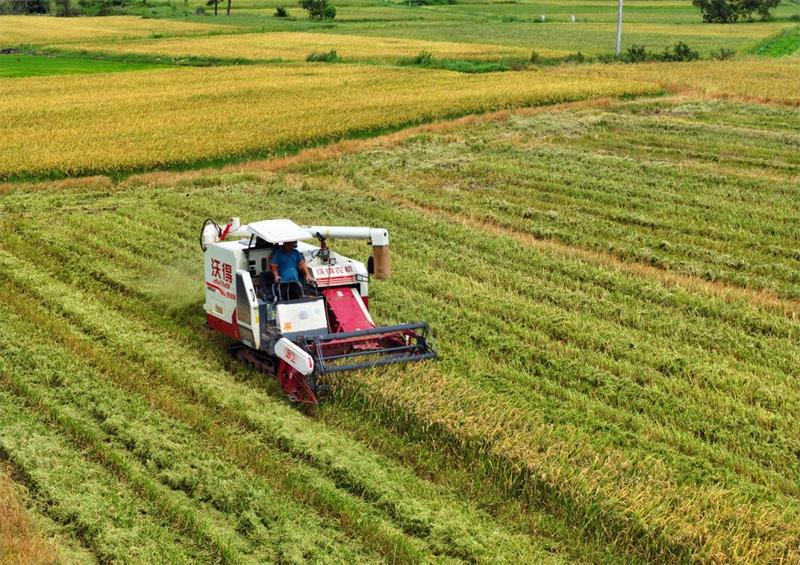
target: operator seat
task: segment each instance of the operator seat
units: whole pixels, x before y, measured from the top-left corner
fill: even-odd
[[[258,277],[259,293],[260,298],[265,301],[274,301],[273,286],[275,282],[274,274],[269,270],[260,272]]]

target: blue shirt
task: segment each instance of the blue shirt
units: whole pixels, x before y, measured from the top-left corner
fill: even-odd
[[[279,249],[274,252],[271,264],[278,265],[278,274],[280,278],[280,282],[299,281],[298,264],[304,260],[303,256],[297,249],[293,249],[288,256],[283,249]]]

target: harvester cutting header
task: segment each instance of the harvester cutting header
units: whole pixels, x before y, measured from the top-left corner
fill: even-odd
[[[201,246],[204,252],[207,326],[220,331],[240,342],[229,349],[230,354],[258,371],[275,376],[291,400],[316,404],[318,392],[328,387],[317,382],[329,373],[435,358],[436,351],[428,324],[424,322],[376,327],[369,312],[368,287],[371,273],[377,280],[390,278],[389,241],[386,229],[360,227],[300,226],[287,219],[261,221],[242,226],[236,217],[228,224],[220,227],[211,218],[204,223],[201,233]],[[366,239],[374,251],[367,265],[331,251],[327,245],[329,239]],[[302,242],[313,238],[319,240],[319,247]]]

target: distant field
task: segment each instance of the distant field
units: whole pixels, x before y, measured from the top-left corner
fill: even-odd
[[[148,37],[160,35],[187,35],[208,33],[214,30],[223,30],[232,31],[232,27],[223,20],[205,23],[185,22],[166,19],[146,19],[136,16],[121,16],[97,18],[71,18],[11,16],[1,16],[0,21],[0,39],[3,47],[14,47],[18,45],[43,46],[51,43],[82,42],[88,39],[101,41]]]
[[[472,49],[484,50],[488,45],[522,50],[560,53],[580,51],[590,55],[614,53],[616,39],[617,3],[604,1],[579,3],[559,0],[555,2],[475,3],[418,7],[380,2],[346,2],[337,4],[337,18],[332,22],[310,22],[299,5],[287,5],[292,19],[273,18],[277,2],[246,2],[235,5],[231,16],[196,16],[194,10],[205,5],[186,5],[176,12],[162,12],[154,8],[154,14],[168,19],[141,19],[132,16],[68,20],[50,17],[26,18],[4,16],[0,21],[4,45],[28,44],[32,46],[68,48],[65,44],[75,44],[91,52],[110,50],[140,53],[147,47],[160,54],[202,49],[202,39],[187,40],[187,45],[181,50],[179,37],[242,33],[303,32],[313,35],[295,41],[300,51],[278,56],[282,58],[296,60],[306,55],[307,43],[317,34],[355,36],[359,39],[336,39],[346,48],[369,51],[364,37],[382,38],[375,44],[376,58],[383,58],[387,45],[399,40],[475,45],[461,49],[470,54]],[[721,25],[703,24],[699,11],[687,2],[651,0],[632,0],[625,3],[622,44],[623,50],[634,44],[644,45],[651,50],[661,50],[682,40],[706,58],[714,50],[725,48],[745,54],[762,42],[798,25],[786,20],[789,15],[800,12],[796,6],[784,1],[776,11],[777,21]],[[243,49],[255,56],[263,52],[255,36],[243,41]],[[232,38],[216,40],[227,58],[237,41]],[[266,49],[283,52],[290,51],[293,43]],[[142,39],[151,39],[149,43],[138,43]],[[541,22],[543,9],[547,22]],[[215,57],[213,50],[204,56]]]
[[[436,57],[450,59],[493,60],[508,58],[527,60],[531,54],[529,50],[511,47],[383,38],[350,36],[316,33],[292,32],[274,32],[237,35],[220,35],[189,38],[182,37],[97,44],[92,43],[54,44],[50,48],[100,53],[145,55],[178,58],[185,57],[213,57],[225,59],[274,60],[303,61],[310,52],[327,52],[333,49],[337,51],[338,56],[348,60],[393,61],[416,56],[423,51],[428,51]],[[563,56],[567,53],[543,51],[542,56]]]
[[[318,160],[237,166],[238,173],[152,174],[116,183],[104,177],[2,187],[0,237],[0,457],[23,477],[35,503],[50,520],[46,535],[56,532],[97,561],[120,563],[381,563],[601,565],[795,563],[800,557],[800,385],[800,272],[797,187],[800,117],[794,108],[684,99],[659,99],[532,110],[424,129]],[[385,226],[392,235],[393,279],[370,284],[372,313],[381,324],[426,319],[436,331],[440,357],[437,362],[341,375],[337,391],[308,414],[286,403],[277,385],[230,361],[224,351],[229,340],[203,329],[202,259],[196,236],[203,218],[233,216],[249,221],[286,215],[300,223]],[[336,249],[365,261],[366,245],[331,242]]]
[[[731,97],[754,101],[785,104],[796,107],[800,106],[800,61],[797,57],[769,58],[752,58],[742,61],[702,61],[687,63],[618,65],[563,66],[552,71],[563,75],[588,77],[593,76],[656,82],[669,91],[685,91],[705,96],[722,98]]]
[[[0,178],[121,172],[172,166],[191,166],[198,162],[236,159],[310,144],[317,141],[474,112],[602,97],[659,93],[658,86],[637,82],[557,76],[534,71],[480,75],[468,75],[444,71],[354,65],[296,64],[292,65],[174,69],[128,73],[63,77],[57,83],[46,77],[19,79],[5,83],[0,110],[7,119],[0,124],[0,135],[6,142],[0,149]],[[30,98],[35,92],[38,104],[31,108]],[[60,135],[51,135],[55,127]]]
[[[436,23],[403,26],[398,28],[380,27],[360,29],[339,27],[335,32],[421,40],[464,41],[478,43],[575,52],[580,51],[586,54],[614,53],[616,41],[616,25],[612,23],[600,23],[586,22],[568,23],[568,14],[563,21],[549,23],[501,22]],[[651,50],[661,50],[681,40],[707,58],[712,50],[718,50],[722,47],[744,53],[756,46],[761,41],[795,24],[780,23],[756,24],[733,26],[715,26],[701,23],[689,24],[655,24],[631,22],[623,24],[623,50],[634,44],[644,45]]]

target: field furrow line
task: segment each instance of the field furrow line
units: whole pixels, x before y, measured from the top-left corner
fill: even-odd
[[[233,427],[231,415],[204,414],[205,406],[196,394],[183,388],[185,380],[173,388],[164,384],[164,375],[157,367],[142,371],[141,360],[125,363],[115,359],[120,353],[116,350],[99,350],[91,343],[104,337],[93,333],[86,336],[77,335],[66,325],[53,325],[52,320],[42,313],[33,318],[44,324],[50,323],[47,329],[75,350],[79,356],[84,356],[100,367],[106,377],[112,376],[117,384],[132,392],[143,395],[159,410],[186,423],[205,436],[207,442],[218,445],[235,464],[243,465],[271,481],[274,487],[284,491],[302,503],[310,505],[323,515],[330,515],[339,521],[341,525],[358,533],[368,545],[402,563],[432,563],[432,558],[424,548],[424,542],[407,537],[402,530],[377,513],[356,494],[352,494],[316,469],[307,466],[307,461],[271,447],[273,442],[263,436],[243,437],[243,430]],[[30,316],[35,314],[28,303],[27,312]]]
[[[546,323],[543,331],[511,332],[518,343],[508,348],[526,366],[528,359],[539,359],[539,369],[506,367],[512,360],[508,358],[502,359],[504,367],[498,369],[507,383],[503,388],[514,387],[517,398],[540,404],[546,396],[551,399],[560,398],[565,406],[577,404],[572,392],[576,382],[585,381],[589,384],[583,392],[584,398],[575,409],[583,413],[587,402],[598,420],[606,418],[648,441],[659,441],[668,452],[677,449],[680,453],[694,457],[699,453],[755,481],[788,493],[797,491],[793,480],[774,473],[770,468],[781,452],[773,454],[760,439],[757,449],[743,452],[729,453],[719,446],[698,441],[694,424],[678,434],[668,425],[674,422],[675,414],[663,419],[663,413],[674,407],[668,390],[707,406],[704,426],[714,427],[715,419],[719,428],[739,427],[759,416],[764,407],[731,415],[729,398],[724,391],[699,390],[687,383],[682,390],[675,386],[684,383],[667,374],[662,378],[659,371],[664,372],[658,349],[643,357],[653,356],[653,374],[646,377],[649,386],[666,391],[660,394],[640,396],[637,411],[646,410],[644,402],[650,402],[659,409],[643,414],[630,414],[630,406],[620,407],[626,400],[617,398],[612,401],[594,393],[601,382],[606,387],[624,387],[627,382],[641,382],[641,361],[609,356],[608,345],[602,348],[591,342],[585,342],[577,349],[562,336],[574,334],[564,324],[571,324],[570,320],[561,320],[557,328],[548,328],[547,320],[557,319],[560,314],[535,306],[519,300],[501,309],[486,296],[479,295],[487,288],[479,284],[469,293],[476,300],[486,303],[488,308],[479,320],[464,319],[464,323],[483,325],[485,335],[508,332],[508,322],[517,312],[526,311],[531,319]],[[414,303],[421,303],[432,300],[429,296],[436,296],[436,309],[455,319],[459,297],[437,287],[429,293],[416,293]],[[612,328],[609,333],[617,333],[622,341],[646,342],[649,334],[629,335]],[[541,357],[540,350],[559,350],[554,345],[561,342],[566,346],[561,355]],[[458,276],[469,276],[471,280],[480,280],[482,272],[492,271],[474,264],[478,272]],[[756,460],[766,460],[770,467],[764,468],[744,460],[742,456]],[[508,296],[517,296],[521,290],[517,288],[508,288]],[[607,323],[599,318],[592,323],[601,327]],[[732,416],[742,421],[738,424],[726,421]],[[480,346],[490,352],[491,342]],[[105,239],[100,237],[104,244],[114,244]],[[776,436],[785,432],[777,427]],[[95,255],[104,256],[103,248]],[[766,439],[770,446],[776,439]],[[576,357],[582,361],[578,364],[573,361]],[[585,312],[581,323],[586,324]],[[101,262],[97,267],[106,268]]]
[[[619,552],[638,555],[649,562],[709,563],[716,552],[737,555],[732,562],[791,561],[800,555],[800,545],[793,525],[800,516],[786,507],[764,502],[756,503],[750,494],[713,485],[703,488],[676,481],[670,468],[652,455],[637,461],[607,445],[599,449],[589,447],[590,436],[579,430],[549,423],[535,415],[526,415],[520,407],[512,407],[449,376],[425,373],[424,385],[420,375],[398,374],[365,377],[361,375],[337,382],[342,398],[354,404],[349,409],[418,442],[435,442],[438,450],[447,450],[468,465],[492,469],[485,478],[515,498],[548,511],[585,531],[603,539]],[[762,537],[757,545],[747,541],[756,530]]]
[[[0,390],[0,427],[0,451],[24,472],[29,487],[44,504],[50,518],[71,528],[84,545],[90,549],[100,561],[111,561],[121,563],[150,563],[152,559],[161,559],[166,562],[191,564],[204,556],[204,551],[190,540],[170,530],[169,524],[153,520],[150,516],[158,512],[148,503],[143,503],[135,493],[121,488],[116,478],[97,464],[85,460],[83,453],[75,449],[57,433],[53,433],[21,406],[18,398]],[[5,388],[11,385],[4,367],[0,376]]]
[[[208,538],[221,557],[232,563],[257,563],[286,560],[296,561],[300,553],[309,552],[311,561],[322,563],[329,550],[335,555],[333,562],[361,563],[381,560],[347,548],[353,544],[298,504],[284,503],[285,491],[272,491],[258,476],[249,476],[237,470],[235,459],[243,453],[234,453],[233,462],[215,459],[215,453],[236,443],[237,431],[228,429],[221,421],[208,422],[206,432],[196,439],[179,421],[147,411],[152,407],[131,387],[122,387],[117,371],[135,372],[135,367],[96,366],[92,361],[104,352],[93,351],[66,328],[50,322],[42,310],[21,305],[27,319],[24,323],[13,314],[15,325],[29,336],[23,347],[25,357],[49,359],[44,365],[28,366],[20,354],[9,359],[16,362],[10,372],[15,391],[52,418],[90,450],[92,456],[147,496],[181,527],[191,530],[200,538]],[[277,476],[304,472],[285,463],[262,466]],[[173,393],[171,397],[172,411],[191,412],[191,406],[182,405]],[[259,449],[261,460],[274,456],[273,450],[262,445]],[[241,437],[240,446],[253,442],[255,438]],[[70,341],[77,350],[61,346],[61,340]],[[261,543],[266,541],[266,553]]]
[[[676,546],[668,545],[673,549],[665,549],[663,538],[660,542],[658,538],[654,540],[651,539],[648,543],[654,544],[648,548],[650,549],[644,549],[646,555],[652,555],[661,554],[658,552],[667,551],[667,555],[674,555],[676,551],[681,552],[686,551],[686,547],[680,544]],[[556,498],[559,502],[550,508],[562,508],[562,503],[567,508],[573,508],[574,511],[581,512],[580,508],[592,508],[591,504],[581,503],[576,507],[575,504],[576,504],[574,500],[570,504],[569,500],[560,500]],[[684,493],[679,497],[681,500],[684,494],[694,503],[698,497],[702,500],[704,497],[703,492],[699,493],[695,492],[691,489],[688,491],[692,493],[691,495]],[[642,533],[640,530],[637,530],[635,534],[628,534],[633,536],[627,539],[635,539],[640,540]],[[603,521],[604,525],[603,528],[607,527],[608,509],[606,508],[603,515],[605,517]],[[114,333],[106,329],[105,331],[101,332],[105,339],[109,339],[109,336]],[[12,270],[19,276],[24,272],[24,269],[17,268]],[[607,498],[604,498],[608,495],[603,495],[604,502],[598,507],[604,508],[607,503]],[[626,549],[626,550],[635,551],[634,547],[638,547],[641,551],[641,547],[638,543],[632,547]],[[159,368],[159,370],[167,374],[171,371],[165,367],[166,368]],[[582,493],[580,487],[575,487],[578,492],[584,495],[586,493]],[[628,518],[623,519],[619,518],[622,523],[627,523]],[[563,464],[560,465],[555,468],[561,467],[564,468]],[[551,468],[552,466],[548,465],[544,468]],[[518,467],[513,466],[509,469],[514,469]],[[63,299],[67,297],[60,297],[60,300],[65,300]],[[594,508],[598,508],[596,501]],[[588,524],[592,524],[592,520],[589,520]],[[570,450],[566,453],[568,454],[573,450]],[[621,525],[624,531],[625,526]],[[97,325],[97,321],[95,323],[91,325]],[[617,473],[612,472],[612,476]],[[744,519],[742,523],[747,523]],[[570,496],[579,496],[574,494]],[[25,275],[30,277],[30,274]],[[600,515],[598,514],[595,519]],[[517,462],[515,465],[519,465]],[[673,491],[676,487],[673,487]],[[560,487],[563,488],[563,485]],[[627,526],[630,527],[630,524]],[[523,483],[525,482],[523,479]],[[658,499],[656,496],[656,500]],[[591,516],[592,514],[588,514]],[[502,469],[502,462],[501,467]]]

